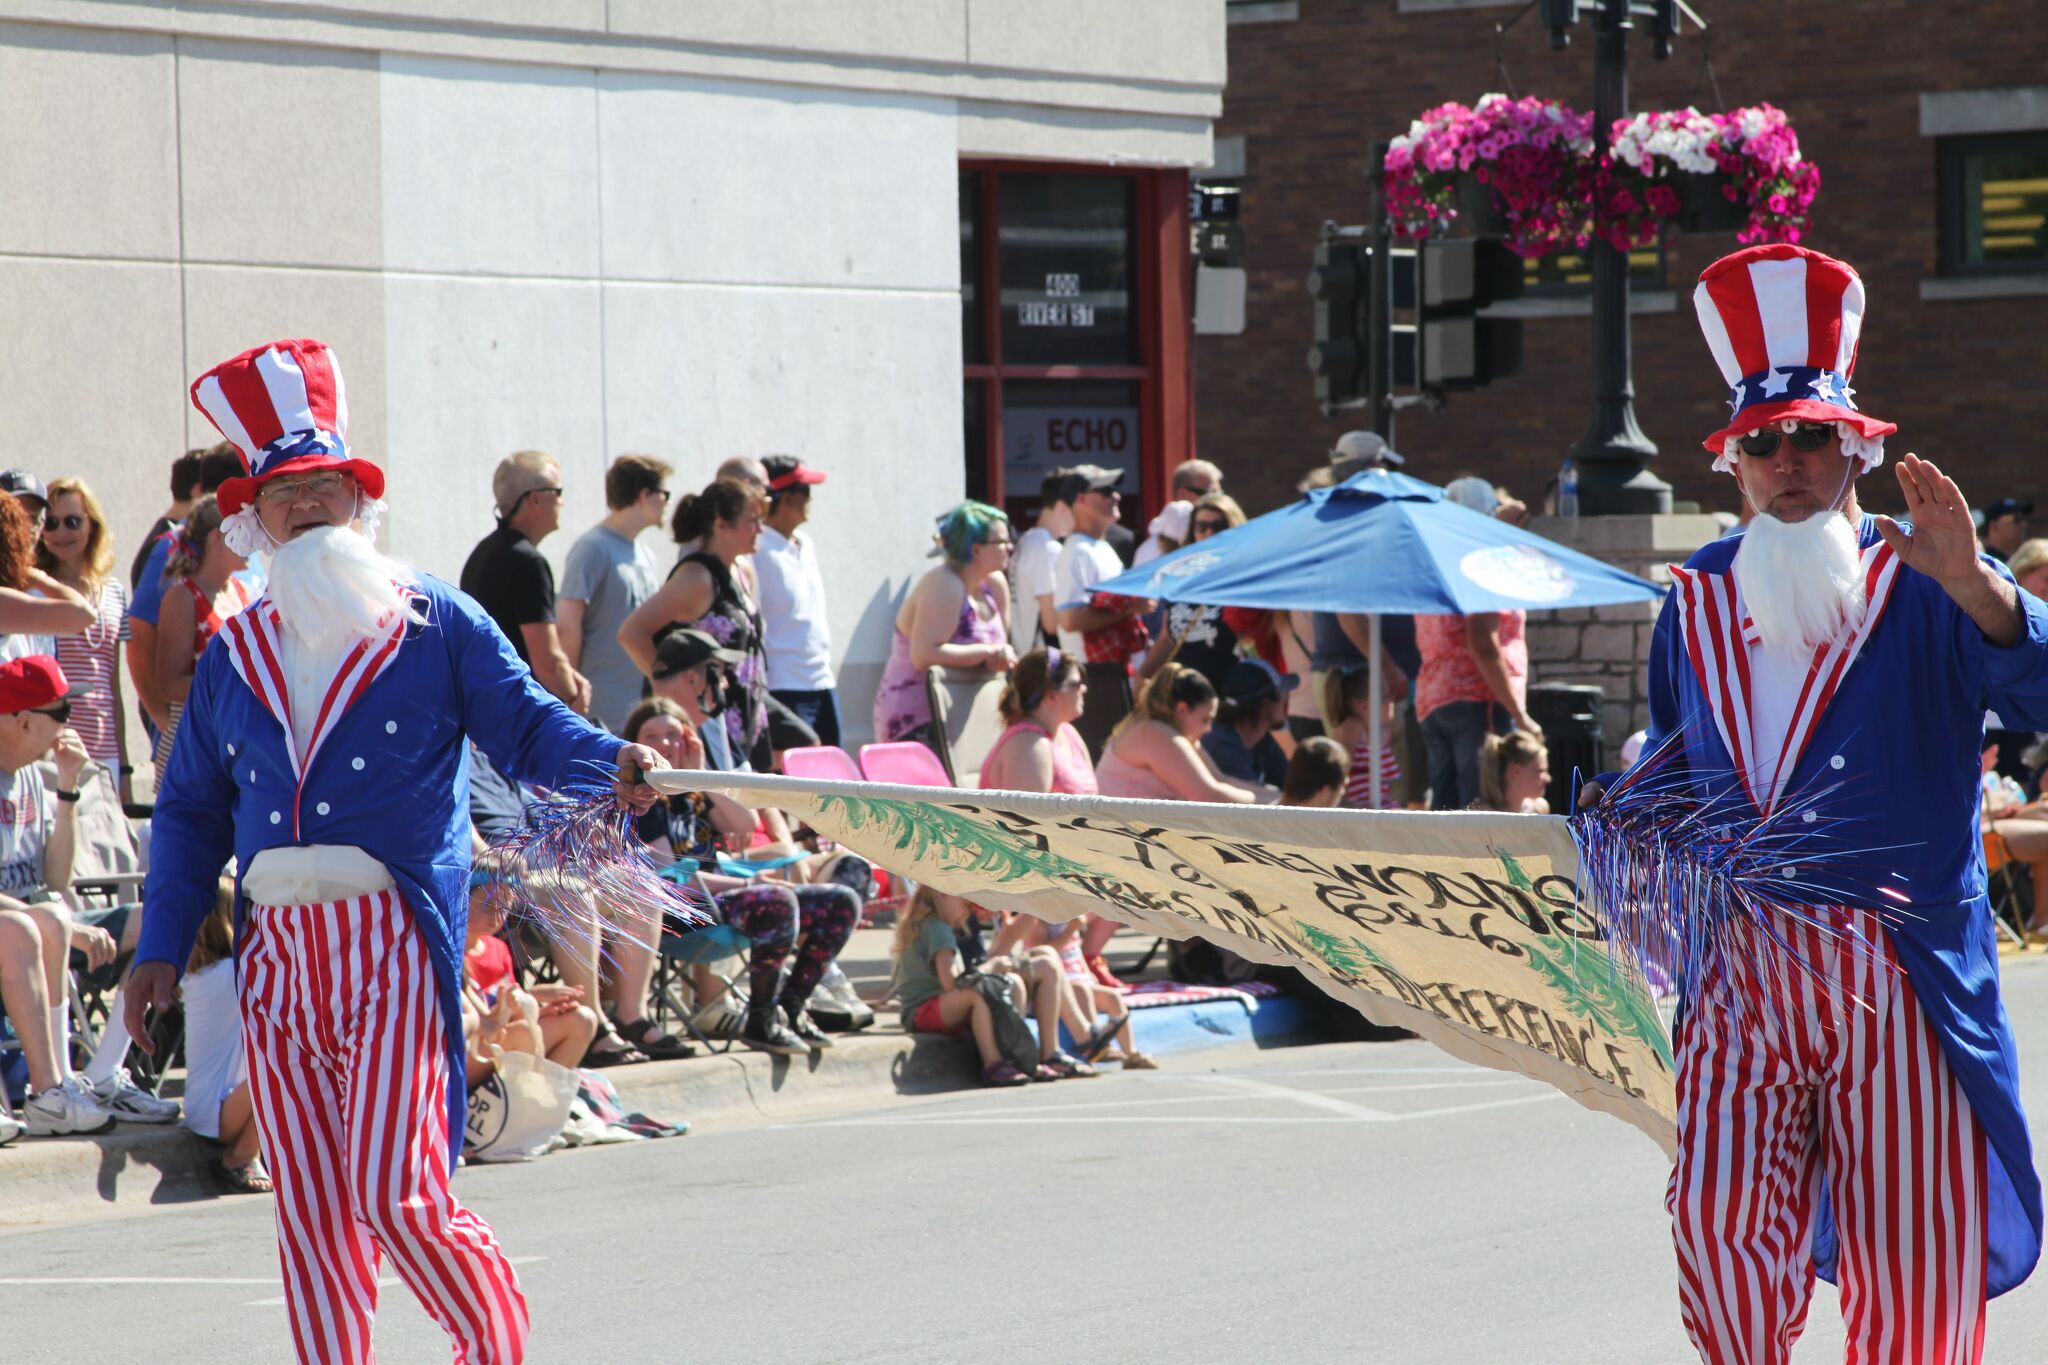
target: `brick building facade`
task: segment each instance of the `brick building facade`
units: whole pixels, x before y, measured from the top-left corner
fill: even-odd
[[[1824,179],[1807,244],[1852,261],[1866,279],[1871,303],[1856,379],[1860,402],[1902,426],[1894,444],[1943,462],[1977,504],[2004,494],[2045,500],[2036,528],[2048,521],[2048,275],[2031,259],[1978,275],[1944,265],[1939,163],[1946,138],[2015,137],[2027,149],[2048,138],[2048,32],[2036,0],[1941,6],[1898,0],[1788,5],[1779,0],[1704,0],[1723,107],[1768,101],[1786,109]],[[1364,166],[1370,142],[1401,133],[1420,109],[1502,88],[1497,49],[1516,90],[1591,108],[1592,35],[1581,23],[1568,50],[1554,53],[1533,11],[1501,39],[1494,29],[1520,6],[1469,0],[1295,0],[1232,5],[1224,118],[1217,125],[1220,161],[1241,161],[1248,284],[1244,334],[1197,338],[1198,447],[1228,470],[1232,489],[1255,511],[1280,503],[1338,433],[1360,423],[1320,416],[1303,359],[1311,340],[1311,308],[1302,283],[1321,221],[1365,222]],[[1412,459],[1408,471],[1438,483],[1465,472],[1487,475],[1534,500],[1588,420],[1590,321],[1580,311],[1526,321],[1523,374],[1476,393],[1453,395],[1445,413],[1402,413],[1395,444]],[[1689,293],[1701,267],[1736,245],[1733,233],[1670,239],[1662,286],[1638,287],[1633,356],[1638,420],[1662,452],[1653,467],[1685,499],[1711,510],[1734,510],[1734,491],[1699,445],[1725,412],[1725,393],[1694,321]],[[1631,37],[1631,108],[1711,106],[1701,34],[1687,31],[1666,63],[1653,62],[1646,36]],[[1883,511],[1899,501],[1889,475],[1864,482],[1865,503]]]

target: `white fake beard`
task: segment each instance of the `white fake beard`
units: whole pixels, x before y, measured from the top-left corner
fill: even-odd
[[[421,619],[407,591],[418,579],[411,568],[377,551],[369,540],[348,526],[312,528],[271,551],[267,592],[284,625],[314,649],[326,650],[344,646],[359,637],[375,637],[388,630],[398,613],[416,622]]]
[[[1767,647],[1813,648],[1834,637],[1844,624],[1861,618],[1865,593],[1860,548],[1846,516],[1829,509],[1795,524],[1760,512],[1745,531],[1732,567],[1745,608]]]

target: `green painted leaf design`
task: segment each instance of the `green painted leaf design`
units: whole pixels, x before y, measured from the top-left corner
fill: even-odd
[[[1086,865],[1041,848],[1025,836],[939,804],[826,793],[818,798],[822,813],[842,819],[851,831],[875,830],[914,860],[938,857],[962,870],[986,873],[1000,883],[1034,877],[1055,880],[1093,875]]]
[[[1673,1064],[1669,1042],[1648,992],[1603,951],[1580,951],[1575,944],[1554,958],[1532,943],[1526,947],[1530,965],[1577,1015],[1611,1037],[1634,1037],[1655,1052],[1669,1069]]]
[[[1368,967],[1385,967],[1385,962],[1366,941],[1355,936],[1341,936],[1297,918],[1292,919],[1295,935],[1310,952],[1342,976],[1356,978],[1362,976]]]
[[[1511,885],[1522,890],[1533,890],[1533,883],[1516,859],[1510,854],[1498,848],[1493,848],[1492,851],[1502,864],[1503,874]]]

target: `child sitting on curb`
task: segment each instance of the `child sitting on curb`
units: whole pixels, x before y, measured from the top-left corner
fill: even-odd
[[[182,1125],[221,1150],[217,1171],[228,1191],[236,1193],[271,1193],[274,1187],[259,1155],[260,1134],[251,1098],[234,959],[233,912],[235,889],[232,879],[220,879],[216,907],[200,927],[179,991],[184,1011],[186,1074]]]
[[[557,983],[540,983],[530,993],[520,990],[509,947],[498,935],[505,922],[505,893],[501,885],[486,881],[471,888],[464,970],[466,1001],[479,1018],[479,1027],[470,1053],[469,1080],[473,1087],[492,1069],[482,1045],[494,1042],[509,1051],[526,1051],[572,1070],[580,1066],[599,1029],[595,1010],[582,1002],[582,990]]]
[[[1045,958],[1028,959],[1023,965],[1031,972],[1030,1000],[1038,1026],[1037,1061],[1028,1075],[1005,1052],[1016,1055],[1030,1032],[1021,1019],[1025,995],[1024,980],[1010,972],[995,978],[976,973],[960,974],[954,930],[966,921],[970,908],[967,901],[921,885],[899,916],[895,929],[896,983],[905,1031],[938,1033],[953,1036],[970,1032],[981,1060],[983,1085],[1006,1086],[1099,1074],[1092,1067],[1058,1049],[1058,1031],[1065,986],[1055,965]],[[983,982],[1006,982],[1004,991],[985,991]],[[998,1035],[1010,1033],[1013,1044],[1006,1048]]]

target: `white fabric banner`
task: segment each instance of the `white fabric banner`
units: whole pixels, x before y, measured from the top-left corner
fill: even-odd
[[[1061,921],[1086,910],[1174,939],[1198,936],[1253,960],[1292,967],[1378,1024],[1408,1029],[1463,1060],[1544,1080],[1585,1106],[1627,1119],[1671,1153],[1674,1141],[1674,1083],[1668,1030],[1627,948],[1607,942],[1605,913],[1579,899],[1575,848],[1562,818],[1466,813],[1355,812],[906,787],[724,773],[665,771],[648,778],[662,791],[717,790],[749,806],[779,806],[892,873],[994,907]]]

